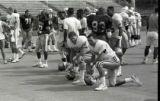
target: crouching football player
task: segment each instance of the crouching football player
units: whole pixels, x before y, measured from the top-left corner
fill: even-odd
[[[106,90],[108,88],[106,84],[105,73],[104,69],[107,69],[108,73],[109,86],[118,86],[124,84],[128,82],[134,82],[138,84],[139,85],[141,85],[141,83],[138,78],[134,77],[136,76],[132,76],[129,78],[125,78],[125,80],[117,82],[117,72],[118,68],[120,65],[120,61],[116,54],[111,48],[108,43],[102,40],[100,40],[96,39],[96,36],[92,34],[91,33],[88,37],[88,41],[90,45],[90,50],[94,53],[93,56],[93,63],[96,67],[99,73],[99,79],[100,83],[98,87],[94,89],[98,91],[101,90]]]
[[[86,67],[87,63],[90,63],[91,57],[89,46],[87,39],[85,36],[79,36],[74,32],[70,32],[68,35],[69,40],[68,38],[67,42],[68,48],[72,49],[71,50],[70,59],[71,59],[71,63],[78,64],[79,68],[79,76],[78,80],[77,80],[72,83],[76,84],[80,84],[85,85],[84,76],[86,71]]]

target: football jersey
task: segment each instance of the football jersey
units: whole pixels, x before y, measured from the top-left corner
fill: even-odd
[[[22,15],[20,18],[22,27],[24,30],[29,29],[31,29],[33,21],[33,17],[30,15]]]
[[[95,44],[95,46],[91,46],[91,45],[89,46],[91,51],[96,55],[98,55],[101,54],[101,57],[104,57],[104,56],[109,58],[115,56],[115,52],[113,51],[107,42],[103,41],[103,40],[97,40],[96,44]],[[105,50],[105,52],[104,51]],[[101,54],[102,53],[102,54]]]
[[[72,43],[68,38],[67,43],[68,47],[72,49],[77,52],[80,52],[85,53],[89,51],[90,51],[89,46],[89,44],[87,38],[84,36],[78,36],[76,43],[77,44]]]
[[[17,24],[16,23],[17,26],[18,27],[15,27],[20,29],[20,15],[17,13],[12,13],[14,14],[16,18]]]
[[[73,17],[67,17],[69,18],[65,18],[64,21],[64,29],[67,30],[67,33],[71,32],[75,32],[79,37],[79,29],[81,29],[81,26],[80,22],[77,18]],[[67,36],[68,38],[68,33]]]
[[[99,35],[106,34],[106,30],[109,29],[111,29],[112,25],[112,21],[110,17],[106,15],[95,15],[93,18],[92,23],[91,21],[91,26],[92,32],[96,34],[97,35]]]
[[[112,37],[116,37],[119,36],[119,28],[122,27],[123,27],[123,20],[122,16],[118,13],[115,13],[112,17],[112,25],[114,26],[112,26],[114,30],[113,34],[112,32]]]
[[[132,26],[136,27],[136,17],[133,15],[132,14],[129,18],[129,22],[130,26]]]
[[[13,13],[9,15],[7,15],[7,21],[10,27],[11,26],[16,26],[17,20],[16,22],[16,17]]]
[[[135,11],[136,23],[138,28],[140,28],[142,23],[141,21],[141,17],[140,13],[136,12]]]
[[[39,31],[38,30],[38,35],[45,34],[50,34],[50,33],[52,29],[53,23],[52,24],[52,19],[48,17],[50,16],[47,14],[44,15],[40,15],[39,18],[39,23],[38,27]]]

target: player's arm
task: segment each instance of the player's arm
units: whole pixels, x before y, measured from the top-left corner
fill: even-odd
[[[107,19],[106,24],[106,35],[109,39],[111,37],[112,33],[111,34],[112,28],[112,18],[108,16],[105,17],[107,17],[106,21]]]
[[[3,33],[8,39],[9,35],[8,35],[10,31],[10,27],[7,23],[3,22],[2,23],[2,28],[6,30],[3,30],[7,32],[8,33]]]

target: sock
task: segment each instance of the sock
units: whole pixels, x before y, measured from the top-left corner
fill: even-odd
[[[40,59],[41,57],[41,53],[39,52],[37,52],[37,58]]]
[[[44,54],[44,60],[47,60],[48,58],[48,52],[45,51]]]
[[[128,83],[126,82],[131,82],[133,80],[130,78],[125,78],[125,82]]]
[[[80,80],[84,81],[85,70],[81,70],[80,73]]]

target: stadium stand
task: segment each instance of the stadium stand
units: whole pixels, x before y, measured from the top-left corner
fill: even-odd
[[[28,9],[30,10],[31,14],[33,14],[33,16],[38,14],[40,10],[42,10],[46,8],[47,8],[49,7],[45,5],[38,1],[21,1],[13,0],[15,1],[6,0],[2,1],[4,0],[0,0],[0,4],[7,8],[10,7],[15,8],[13,9],[17,9],[17,11],[21,14],[22,12],[23,14],[25,10]]]

